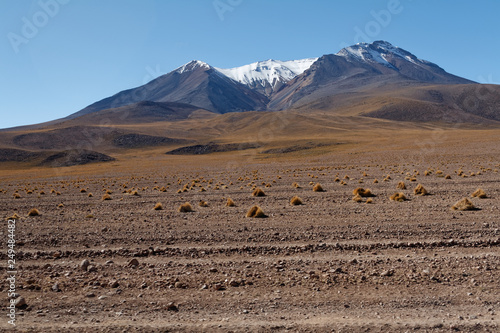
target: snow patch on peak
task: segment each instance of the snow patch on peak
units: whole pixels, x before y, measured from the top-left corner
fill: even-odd
[[[268,84],[274,89],[279,83],[285,83],[291,80],[296,76],[301,74],[311,66],[318,58],[307,58],[307,59],[287,61],[280,61],[271,59],[250,64],[239,67],[227,69],[215,68],[222,73],[236,81],[249,86],[256,84],[264,86]]]
[[[385,41],[376,41],[370,44],[366,43],[359,43],[345,48],[338,52],[337,55],[349,58],[350,57],[354,57],[367,62],[376,62],[388,67],[393,67],[387,60],[387,55],[397,56],[415,64],[419,64],[425,61],[419,59],[412,54],[396,46],[394,46],[390,43]]]
[[[192,71],[198,68],[209,69],[211,68],[211,66],[204,62],[196,60],[194,60],[182,66],[175,70],[176,73],[183,74],[181,73]]]

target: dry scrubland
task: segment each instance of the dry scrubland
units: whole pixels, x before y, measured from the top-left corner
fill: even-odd
[[[158,151],[133,151],[109,163],[58,169],[15,170],[4,164],[0,179],[0,205],[3,219],[17,213],[18,267],[18,291],[28,304],[18,311],[18,330],[29,332],[202,332],[233,331],[372,332],[457,331],[498,332],[500,322],[499,283],[500,150],[497,132],[450,132],[428,150],[415,144],[419,137],[404,141],[399,136],[360,145],[325,147],[263,158],[246,152],[187,157],[159,155]],[[8,331],[8,324],[3,319],[0,330]],[[1,285],[6,303],[6,285]]]

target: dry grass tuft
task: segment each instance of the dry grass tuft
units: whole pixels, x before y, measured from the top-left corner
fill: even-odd
[[[231,198],[228,198],[226,204],[227,207],[234,207],[236,206],[234,202]]]
[[[135,190],[131,192],[130,195],[135,196],[140,196],[140,195],[137,190]]]
[[[193,212],[193,209],[190,203],[188,202],[187,202],[183,204],[178,208],[178,211],[183,213],[188,212]]]
[[[84,188],[82,188],[81,190],[80,188],[80,193],[85,193],[88,191]]]
[[[476,208],[471,201],[467,198],[463,198],[463,199],[455,203],[451,208],[452,210],[467,211],[472,210],[476,210]]]
[[[18,193],[14,193],[13,196],[16,200],[17,199],[21,198],[21,195]]]
[[[404,189],[402,190],[406,189],[406,187],[405,183],[401,181],[401,182],[398,183],[397,188],[398,189]]]
[[[35,208],[34,208],[30,210],[28,214],[28,216],[39,216],[40,214],[40,212]]]
[[[93,197],[93,195],[94,194],[90,193],[89,192],[88,197]]]
[[[445,179],[452,179],[451,174],[450,176],[449,174],[445,176]]]
[[[471,194],[471,197],[483,198],[487,198],[487,193],[486,195],[485,191],[480,188],[478,189]]]
[[[366,189],[366,190],[363,188],[355,188],[357,189],[353,190],[353,194],[356,196],[359,195],[361,197],[372,197],[374,196],[370,189]],[[354,201],[354,198],[353,199]]]
[[[301,188],[299,184],[295,182],[292,184],[292,187],[297,188]]]
[[[398,202],[402,202],[407,200],[406,195],[405,197],[404,193],[396,193],[391,196],[390,195],[390,200],[396,201]]]
[[[63,206],[65,205],[61,203],[56,207],[61,208],[65,207]]]
[[[301,198],[297,196],[295,196],[291,199],[290,204],[295,206],[296,205],[302,205],[303,203]]]
[[[253,191],[252,196],[257,197],[261,197],[266,196],[266,195],[262,189],[258,188],[257,188]]]
[[[374,179],[373,183],[375,184],[380,182],[376,179]]]
[[[418,184],[416,188],[414,190],[414,194],[416,195],[420,195],[422,196],[427,195],[429,194],[427,190],[420,184]]]
[[[101,200],[105,201],[106,200],[112,200],[111,196],[107,193],[103,195],[101,199]]]
[[[368,198],[366,202],[366,204],[370,204],[373,203],[373,199],[372,198]]]
[[[163,210],[163,205],[159,202],[157,203],[156,204],[153,209],[156,210]]]
[[[13,220],[18,219],[21,217],[16,213],[15,213],[8,219],[15,219]]]
[[[324,190],[320,184],[318,182],[315,186],[314,184],[313,191],[316,192],[323,192]]]
[[[202,207],[207,207],[209,206],[207,202],[202,200],[199,202],[199,206]]]
[[[360,194],[356,194],[352,199],[354,202],[358,202],[358,203],[363,201],[362,196]]]
[[[256,206],[254,206],[247,212],[246,217],[255,218],[263,218],[267,217],[260,207]]]

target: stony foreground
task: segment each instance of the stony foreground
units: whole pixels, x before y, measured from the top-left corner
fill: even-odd
[[[17,331],[22,332],[303,332],[451,332],[498,332],[500,321],[500,251],[500,178],[498,162],[487,161],[482,164],[417,165],[367,164],[363,166],[335,165],[255,165],[238,171],[209,168],[131,175],[49,178],[26,181],[5,179],[0,182],[0,202],[3,218],[18,213],[16,234],[17,291],[27,304],[17,310]],[[451,205],[467,196],[477,209],[470,211],[451,210]],[[359,187],[369,188],[375,196],[353,201],[353,190]],[[253,205],[258,205],[268,218],[246,218],[245,214]],[[399,203],[388,198],[396,192],[403,192],[408,200]],[[177,208],[188,201],[195,212],[180,213]],[[422,183],[429,195],[415,195],[413,189]],[[254,187],[260,187],[266,194],[260,198],[251,196]],[[486,198],[470,197],[479,187],[487,194]],[[289,200],[298,195],[304,204],[293,206]],[[12,330],[4,316],[0,331]],[[6,307],[8,285],[1,286]],[[33,207],[40,211],[38,216],[26,216]],[[320,183],[324,192],[313,192],[313,186]],[[235,207],[226,207],[227,198],[234,200]],[[398,189],[398,182],[404,182],[407,189]],[[7,262],[6,251],[2,251],[2,261]],[[102,200],[106,190],[111,200]],[[163,209],[153,210],[158,201]],[[1,272],[7,277],[4,264]]]

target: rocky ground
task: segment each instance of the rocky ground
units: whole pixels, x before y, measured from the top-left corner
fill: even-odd
[[[39,177],[26,180],[3,176],[0,181],[0,203],[2,218],[18,214],[16,225],[17,294],[27,303],[16,310],[16,330],[20,332],[414,332],[498,332],[500,321],[499,281],[500,255],[500,185],[499,161],[492,159],[479,163],[464,160],[436,163],[408,164],[388,159],[358,163],[346,158],[342,161],[317,160],[306,165],[297,163],[262,163],[231,169],[193,165],[172,170],[86,176]],[[477,209],[469,211],[453,211],[450,206],[467,196]],[[353,191],[358,187],[369,188],[374,196],[355,203]],[[244,215],[254,204],[260,207],[268,218],[248,218]],[[408,200],[399,203],[388,198],[396,192],[403,192]],[[178,213],[178,206],[188,201],[195,212]],[[415,195],[413,189],[421,183],[428,192],[425,196]],[[0,331],[12,331],[5,314],[0,324]],[[6,313],[8,284],[0,285]],[[266,195],[258,198],[251,195],[254,187],[260,187]],[[487,198],[470,197],[479,187],[485,191]],[[304,205],[291,206],[290,199],[299,195]],[[5,241],[0,260],[8,263]],[[314,192],[313,188],[319,182],[324,192]],[[226,207],[227,198],[234,200],[235,207]],[[26,216],[35,207],[41,215]],[[6,265],[1,265],[2,275],[7,278]],[[397,189],[399,182],[404,182],[407,189]],[[7,240],[7,223],[1,235]],[[162,204],[162,211],[153,209],[158,202]],[[106,190],[111,200],[102,200]]]

